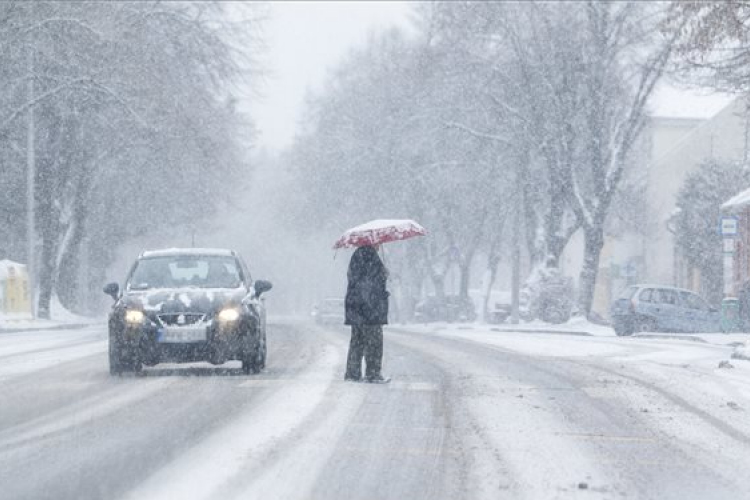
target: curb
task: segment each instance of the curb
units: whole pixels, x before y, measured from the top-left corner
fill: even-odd
[[[523,329],[501,328],[491,328],[489,330],[494,332],[498,332],[507,333],[507,332],[518,333],[551,334],[567,335],[576,336],[583,336],[591,337],[596,336],[590,333],[582,331],[572,330],[565,330],[543,329]]]
[[[597,336],[584,331],[568,330],[538,329],[523,329],[503,328],[491,327],[488,331],[502,333],[514,333],[545,334],[550,334],[576,336],[595,337]],[[440,330],[436,330],[424,332],[416,332],[412,330],[396,327],[392,328],[392,330],[410,333],[425,333],[427,334],[442,331]],[[471,331],[471,329],[464,329],[461,331]]]
[[[97,325],[98,323],[75,323],[54,325],[24,328],[0,328],[0,335],[5,334],[29,332],[50,331],[83,328]]]
[[[694,336],[683,334],[673,334],[675,335],[652,333],[640,333],[629,336],[632,338],[654,339],[661,340],[679,340],[695,342],[708,344],[708,341],[698,336]]]

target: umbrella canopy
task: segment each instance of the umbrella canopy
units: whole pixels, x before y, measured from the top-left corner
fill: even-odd
[[[334,249],[349,247],[357,247],[371,245],[375,245],[392,241],[402,240],[417,236],[428,234],[424,227],[412,220],[407,219],[405,220],[374,220],[347,230],[335,243]]]

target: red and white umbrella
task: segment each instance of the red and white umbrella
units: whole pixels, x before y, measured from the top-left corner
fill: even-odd
[[[388,242],[407,239],[416,236],[426,235],[427,232],[424,227],[412,220],[407,219],[405,220],[374,220],[347,230],[336,242],[333,248],[335,249],[351,247],[370,246]]]

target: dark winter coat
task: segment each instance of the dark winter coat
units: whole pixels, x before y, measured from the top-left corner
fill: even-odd
[[[385,267],[374,248],[370,246],[365,246],[357,249],[352,256],[348,272],[348,286],[345,301],[345,325],[382,325],[388,323],[388,298],[389,294],[386,290],[387,272]]]

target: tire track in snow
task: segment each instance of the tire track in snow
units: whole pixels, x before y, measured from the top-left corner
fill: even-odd
[[[546,444],[549,438],[567,440],[570,446],[569,458],[576,459],[579,454],[587,454],[602,472],[586,482],[590,486],[583,492],[571,491],[571,484],[558,488],[556,494],[533,486],[528,496],[532,498],[553,498],[566,491],[566,496],[584,493],[590,495],[636,494],[638,498],[666,499],[705,498],[735,498],[744,487],[739,483],[737,465],[746,449],[733,446],[735,466],[730,466],[717,455],[714,461],[704,447],[692,447],[690,433],[675,432],[675,421],[653,421],[654,412],[643,413],[639,395],[645,392],[633,387],[601,387],[598,366],[591,366],[591,360],[572,358],[541,358],[521,353],[497,345],[449,336],[432,336],[429,343],[470,353],[476,359],[493,359],[500,373],[511,373],[515,378],[538,382],[518,392],[517,397],[527,401],[535,410],[557,416],[558,422],[540,428],[543,439],[533,466],[542,468],[551,456]],[[405,333],[402,337],[408,342],[424,339],[424,335]],[[534,399],[535,396],[548,396],[549,401]],[[564,456],[558,461],[564,465],[570,459]],[[467,366],[463,364],[451,358],[455,366]],[[513,436],[508,436],[508,442],[513,444]],[[524,496],[522,492],[509,497]]]
[[[567,433],[573,430],[566,422],[555,419],[551,413],[543,410],[544,401],[540,399],[530,402],[528,397],[518,397],[517,392],[530,389],[534,386],[510,378],[502,371],[500,359],[493,359],[492,354],[475,343],[443,338],[418,338],[409,334],[398,334],[393,337],[399,344],[407,346],[433,359],[447,370],[453,370],[452,375],[454,387],[450,396],[462,410],[469,426],[468,430],[462,429],[467,448],[472,455],[468,475],[468,493],[470,498],[485,499],[497,499],[499,494],[505,498],[528,499],[554,498],[559,495],[574,496],[581,493],[577,488],[578,483],[609,483],[607,471],[600,466],[596,457],[588,453],[581,443],[568,437]],[[587,497],[607,496],[600,492],[588,490]]]
[[[104,418],[120,410],[150,397],[174,384],[174,380],[164,379],[145,381],[136,385],[130,385],[125,389],[121,386],[111,387],[105,391],[78,401],[73,405],[26,422],[0,431],[0,453],[5,453],[26,444],[39,445],[39,440],[53,438],[58,434],[79,426],[83,426],[95,420]]]
[[[334,349],[330,345],[325,347],[318,359],[299,374],[305,380],[319,380],[319,383],[299,384],[289,384],[270,396],[258,407],[252,407],[189,449],[185,453],[156,472],[141,485],[124,496],[125,499],[160,499],[189,498],[194,500],[215,498],[214,494],[240,472],[254,456],[261,456],[269,451],[281,440],[296,428],[302,425],[321,402],[330,386],[334,375],[334,369],[338,367],[342,358],[341,349]]]

